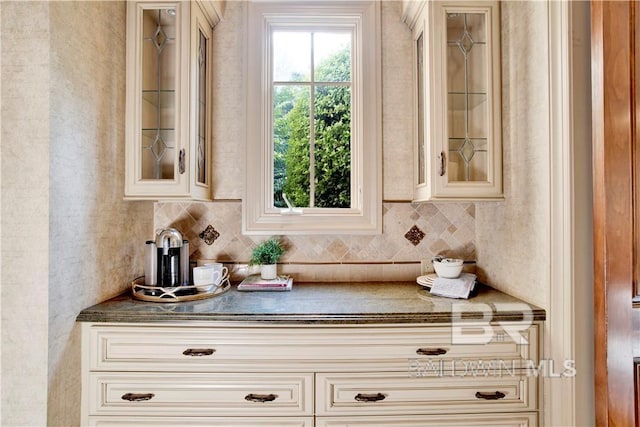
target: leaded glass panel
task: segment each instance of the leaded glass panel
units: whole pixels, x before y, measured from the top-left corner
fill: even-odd
[[[175,9],[161,9],[147,9],[143,11],[142,52],[142,66],[141,121],[142,125],[141,136],[142,179],[146,180],[165,179],[174,179],[176,157],[175,106],[176,102],[175,77],[177,72],[176,47],[177,42]]]
[[[446,39],[447,43],[447,110],[449,155],[448,160],[448,181],[486,181],[488,170],[487,141],[488,125],[488,83],[487,68],[488,62],[486,40],[486,15],[478,13],[447,13]]]

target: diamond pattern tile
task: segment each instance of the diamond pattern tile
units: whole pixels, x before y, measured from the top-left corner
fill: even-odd
[[[428,259],[438,254],[475,259],[475,205],[471,203],[384,203],[383,210],[383,234],[372,236],[346,235],[290,236],[282,237],[288,250],[281,261],[297,263],[346,262],[370,263],[396,261],[411,262]],[[254,245],[267,236],[244,236],[241,232],[242,202],[229,201],[208,203],[195,202],[179,203],[164,202],[155,204],[154,228],[175,227],[190,241],[191,257],[226,261],[247,262]],[[209,246],[200,235],[210,226],[218,235]]]

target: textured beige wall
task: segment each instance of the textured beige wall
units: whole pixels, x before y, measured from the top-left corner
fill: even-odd
[[[498,203],[476,203],[476,244],[479,263],[492,286],[533,303],[548,308],[550,204],[549,197],[549,131],[547,6],[544,2],[502,2],[502,71],[504,183],[505,201]]]
[[[401,1],[382,1],[382,47],[383,87],[383,200],[405,201],[413,199],[414,166],[413,141],[413,73],[414,69],[413,58],[413,43],[410,28],[401,20],[402,6]]]
[[[49,93],[49,5],[45,2],[2,2],[0,27],[1,31],[2,90],[1,94],[2,136],[1,152],[2,246],[1,256],[2,268],[1,286],[2,318],[1,322],[2,360],[1,373],[2,411],[1,426],[46,426],[47,379],[48,305],[49,281],[48,275],[49,255]]]
[[[244,184],[245,169],[244,165],[246,128],[245,94],[246,88],[245,61],[246,1],[229,1],[225,3],[224,17],[214,30],[213,39],[213,100],[212,106],[213,168],[213,194],[215,199],[241,199],[244,195]]]
[[[123,202],[124,174],[125,39],[125,2],[73,2],[52,2],[50,6],[51,58],[50,222],[49,365],[48,426],[79,425],[80,377],[80,334],[75,319],[80,310],[122,292],[133,277],[143,271],[143,242],[152,235],[153,207],[151,202]]]

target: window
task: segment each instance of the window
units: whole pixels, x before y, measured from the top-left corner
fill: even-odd
[[[290,204],[299,207],[351,208],[351,146],[352,40],[352,33],[341,29],[296,31],[275,29],[272,33],[272,62],[273,76],[270,83],[272,99],[272,121],[274,152],[274,207],[287,207],[283,194],[287,194]]]
[[[380,20],[379,1],[336,2],[257,2],[249,4],[248,92],[247,173],[243,218],[243,231],[247,234],[313,234],[320,233],[377,234],[381,232],[381,147]]]

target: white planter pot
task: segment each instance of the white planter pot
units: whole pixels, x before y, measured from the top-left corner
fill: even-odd
[[[271,264],[267,265],[262,265],[261,268],[261,278],[267,280],[272,280],[277,278],[277,264]]]

